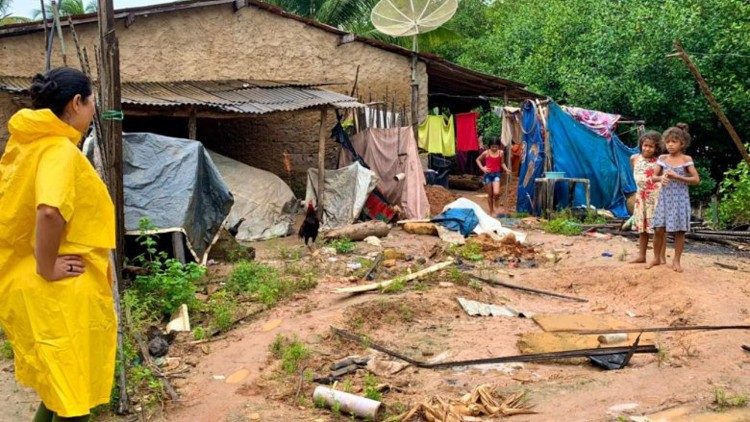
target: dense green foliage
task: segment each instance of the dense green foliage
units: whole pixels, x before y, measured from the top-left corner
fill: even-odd
[[[195,302],[195,283],[202,278],[205,273],[205,267],[193,263],[183,264],[175,259],[168,259],[165,252],[157,250],[155,237],[151,233],[153,226],[146,218],[139,222],[141,234],[137,240],[146,251],[134,259],[135,263],[146,270],[145,274],[137,276],[131,286],[131,290],[138,296],[140,303],[147,303],[149,307],[165,316],[169,316],[183,303],[191,307]]]
[[[725,177],[720,185],[720,192],[722,195],[722,200],[719,205],[719,218],[721,223],[727,226],[731,227],[738,224],[750,222],[750,167],[743,161],[736,167],[726,172]]]

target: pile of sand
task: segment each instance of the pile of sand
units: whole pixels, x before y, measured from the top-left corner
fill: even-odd
[[[425,186],[428,201],[430,205],[430,215],[433,216],[440,214],[445,206],[459,198],[459,196],[454,194],[441,186],[431,185]]]

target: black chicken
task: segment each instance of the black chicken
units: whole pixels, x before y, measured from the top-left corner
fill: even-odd
[[[298,234],[300,238],[304,238],[305,245],[307,245],[309,239],[312,239],[312,243],[314,244],[317,237],[320,225],[320,222],[317,216],[316,211],[311,202],[309,202],[308,207],[306,212],[306,216],[299,230]]]
[[[228,231],[232,236],[232,237],[236,237],[238,233],[240,225],[245,221],[245,218],[240,218],[235,225],[229,228]]]

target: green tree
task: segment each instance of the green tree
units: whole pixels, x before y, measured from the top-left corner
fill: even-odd
[[[526,83],[533,90],[578,106],[612,112],[645,119],[650,128],[661,130],[680,121],[690,123],[693,142],[687,153],[710,161],[712,175],[717,178],[728,168],[740,160],[736,149],[708,105],[691,74],[679,59],[666,57],[673,49],[673,41],[679,38],[698,66],[739,133],[750,133],[750,116],[745,112],[750,106],[750,36],[750,8],[744,0],[627,0],[611,1],[589,0],[495,0],[484,9],[476,5],[477,12],[468,16],[466,25],[480,25],[483,35],[469,37],[448,51],[461,65]],[[481,26],[478,17],[483,17],[487,23]]]
[[[412,37],[392,37],[381,33],[376,30],[370,21],[370,12],[379,0],[268,0],[268,3],[275,5],[297,15],[315,20],[361,36],[367,37],[399,45],[408,48],[412,48]],[[443,43],[455,42],[462,37],[453,27],[449,23],[433,31],[418,36],[419,51],[436,51]]]
[[[58,4],[61,16],[77,15],[94,12],[97,10],[97,2],[94,0],[90,0],[85,6],[83,0],[61,0],[56,4]],[[51,3],[49,0],[45,2],[45,12],[49,19],[52,15]],[[42,11],[36,8],[33,12],[34,19],[38,19],[42,18]]]
[[[25,22],[29,21],[29,19],[25,17],[18,16],[14,16],[9,13],[10,7],[13,1],[11,0],[0,0],[0,26],[9,24]]]

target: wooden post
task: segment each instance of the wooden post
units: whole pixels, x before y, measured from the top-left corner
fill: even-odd
[[[197,120],[195,108],[191,108],[190,113],[188,119],[188,138],[195,140],[197,139]]]
[[[67,67],[67,58],[65,44],[60,22],[59,11],[59,6],[57,5],[55,0],[51,0],[51,7],[52,9],[54,26],[60,40],[61,50],[63,62],[63,65]]]
[[[50,70],[50,60],[48,55],[46,55],[47,48],[48,42],[48,38],[47,17],[44,2],[44,0],[39,0],[40,2],[41,9],[40,9],[42,16],[44,24],[44,32],[45,62],[45,66],[44,71],[46,72]]]
[[[413,129],[415,139],[418,143],[418,120],[419,86],[417,77],[418,57],[417,53],[418,47],[417,35],[413,35],[413,47],[411,67],[412,72],[411,79],[411,122]]]
[[[124,257],[124,215],[122,141],[122,121],[119,46],[115,31],[113,0],[98,0],[98,23],[100,39],[100,53],[98,75],[100,88],[102,145],[106,148],[101,152],[108,157],[107,163],[112,163],[108,169],[109,176],[107,179],[109,191],[115,205],[116,231],[116,248],[114,258],[114,280],[122,280],[122,269]],[[127,413],[128,405],[125,371],[122,367],[118,377],[120,388],[120,398],[118,404],[117,413],[122,414]],[[118,314],[118,351],[122,356],[123,348],[122,315]],[[125,283],[118,282],[116,288],[122,293],[125,289]],[[120,310],[118,299],[119,295],[115,294],[116,308]]]
[[[323,212],[325,201],[324,193],[325,187],[325,154],[326,132],[327,107],[324,106],[321,110],[320,117],[319,138],[318,161],[318,174],[317,207],[317,215],[322,224],[324,212]]]
[[[748,152],[731,123],[724,113],[705,80],[696,66],[684,50],[679,40],[675,40],[674,46],[677,51],[677,55],[681,58],[693,75],[712,109],[726,129],[745,161],[750,165],[750,156]]]
[[[183,240],[183,236],[182,232],[177,231],[172,233],[172,238],[173,254],[175,258],[182,263],[186,263],[186,257],[184,245]]]

